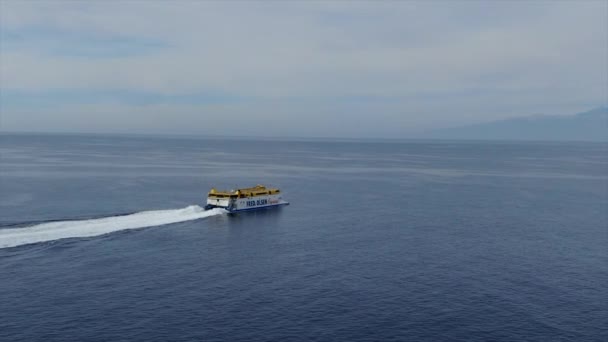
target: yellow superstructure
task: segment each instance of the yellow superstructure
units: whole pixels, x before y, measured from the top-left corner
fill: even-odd
[[[248,188],[244,188],[228,191],[223,191],[213,188],[209,191],[208,196],[210,198],[243,198],[260,196],[269,195],[279,194],[280,190],[276,188],[268,188],[262,185],[257,185],[254,187]]]

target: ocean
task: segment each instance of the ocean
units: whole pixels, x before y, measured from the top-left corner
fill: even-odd
[[[0,341],[566,341],[608,341],[608,144],[592,143],[456,141],[362,141],[88,135],[4,134],[0,136]],[[232,189],[257,184],[279,187],[291,205],[278,209],[230,215],[218,209],[206,213],[202,208],[209,188]]]

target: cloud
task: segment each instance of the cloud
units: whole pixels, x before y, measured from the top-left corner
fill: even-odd
[[[0,95],[12,105],[1,105],[4,129],[18,129],[14,115],[36,118],[47,115],[66,121],[61,113],[86,107],[91,117],[102,104],[105,112],[122,112],[122,122],[141,122],[146,109],[164,110],[169,118],[176,111],[196,122],[210,105],[214,114],[202,116],[221,127],[221,115],[233,117],[235,135],[250,129],[239,121],[261,128],[264,120],[307,127],[297,134],[314,135],[324,132],[336,135],[363,134],[381,136],[423,127],[482,121],[507,116],[542,112],[550,114],[570,113],[606,102],[608,87],[608,4],[604,2],[307,2],[147,2],[31,2],[1,1],[0,14]],[[20,112],[14,96],[55,99]],[[349,128],[348,122],[368,121],[367,117],[377,118],[365,132]],[[339,126],[328,132],[322,123],[310,124],[306,118],[322,112],[323,122]],[[209,94],[221,94],[222,106],[213,101],[198,101]],[[121,127],[108,119],[99,119],[109,131]],[[167,125],[152,126],[147,129],[161,132]],[[280,121],[287,115],[289,122]]]
[[[7,29],[2,31],[2,47],[7,51],[23,51],[28,53],[50,57],[74,57],[101,58],[143,55],[153,53],[161,49],[165,49],[170,46],[156,40],[105,34],[101,35],[77,31],[56,29],[52,27],[48,28],[40,28],[32,27],[23,29]]]

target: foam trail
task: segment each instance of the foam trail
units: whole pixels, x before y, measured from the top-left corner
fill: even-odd
[[[39,224],[22,228],[0,229],[0,248],[14,247],[29,244],[68,238],[96,236],[122,230],[149,227],[194,220],[226,213],[225,210],[217,208],[206,211],[199,206],[193,205],[181,209],[148,211],[140,212],[128,215],[76,221],[59,221]]]

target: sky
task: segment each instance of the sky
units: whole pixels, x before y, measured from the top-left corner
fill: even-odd
[[[402,138],[426,130],[538,114],[562,115],[580,112],[608,103],[608,1],[285,1],[78,1],[24,1],[0,0],[0,131],[190,134],[233,136]]]

